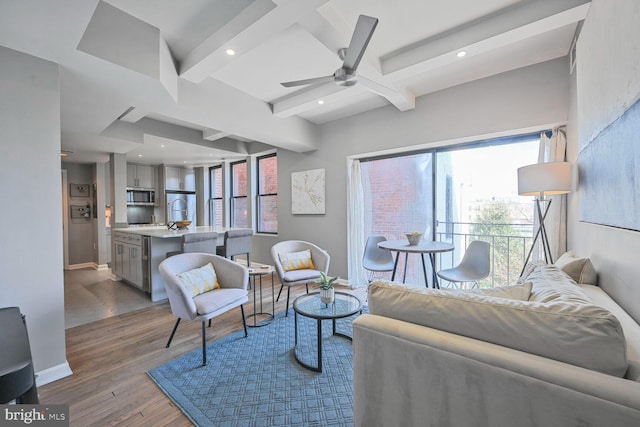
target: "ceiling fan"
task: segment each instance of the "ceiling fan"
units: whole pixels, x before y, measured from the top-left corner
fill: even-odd
[[[339,50],[338,54],[343,61],[342,67],[336,70],[332,75],[301,80],[280,83],[285,87],[291,87],[318,84],[333,81],[337,84],[343,86],[351,86],[357,83],[357,76],[356,71],[377,25],[379,19],[360,14],[348,48]]]

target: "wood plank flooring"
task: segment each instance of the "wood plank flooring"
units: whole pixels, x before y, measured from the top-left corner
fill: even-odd
[[[193,350],[201,348],[200,323],[182,321],[169,350],[165,345],[176,319],[172,314],[167,302],[140,310],[111,317],[71,328],[66,330],[67,359],[74,374],[68,377],[39,388],[40,403],[70,404],[70,426],[192,426],[191,422],[172,403],[146,374],[148,370]],[[242,329],[240,309],[235,309],[214,319],[211,328],[207,328],[207,343]],[[271,286],[267,286],[263,279],[263,303],[271,306]],[[365,301],[366,289],[351,290],[345,287],[337,287],[337,290],[353,293]],[[276,313],[284,312],[286,300],[286,288],[276,305]],[[291,289],[291,300],[305,292],[305,286],[298,286]],[[244,306],[247,315],[253,312],[253,291],[249,290],[251,300]],[[249,328],[249,333],[260,333],[260,328]],[[276,296],[280,287],[278,283],[275,287]],[[288,316],[293,320],[293,309]]]

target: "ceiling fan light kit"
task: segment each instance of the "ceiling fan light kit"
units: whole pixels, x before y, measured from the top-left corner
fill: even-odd
[[[341,86],[354,86],[357,82],[357,75],[356,71],[359,64],[370,41],[374,31],[378,23],[378,19],[364,15],[360,15],[354,31],[348,48],[343,48],[338,51],[338,55],[343,61],[342,67],[336,70],[333,75],[280,83],[285,87],[290,87],[310,85],[317,85],[332,81]]]

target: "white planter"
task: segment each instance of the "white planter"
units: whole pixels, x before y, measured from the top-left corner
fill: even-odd
[[[335,292],[334,288],[329,288],[331,289],[320,289],[320,294],[321,302],[325,304],[331,304],[334,302],[335,296]]]

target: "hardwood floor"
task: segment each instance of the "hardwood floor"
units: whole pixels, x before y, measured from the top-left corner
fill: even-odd
[[[193,350],[201,347],[200,323],[182,321],[169,349],[164,348],[176,319],[171,312],[168,302],[136,311],[111,317],[71,328],[66,330],[67,359],[74,374],[68,377],[39,388],[40,402],[44,404],[68,404],[70,408],[70,426],[191,426],[191,422],[172,403],[146,374],[148,370]],[[211,342],[229,334],[242,329],[240,309],[236,309],[213,319],[212,327],[207,329],[207,342]],[[281,316],[284,311],[286,300],[286,288],[276,305],[276,312]],[[337,287],[337,290],[353,293],[365,301],[366,289],[351,290],[345,287]],[[263,284],[263,303],[271,304],[271,287]],[[291,288],[291,300],[305,292],[304,285]],[[245,306],[245,314],[253,312],[253,293],[250,289],[250,301]],[[260,333],[260,328],[249,328],[249,333]],[[280,287],[278,283],[275,287],[276,296]],[[293,312],[290,308],[291,322]]]

